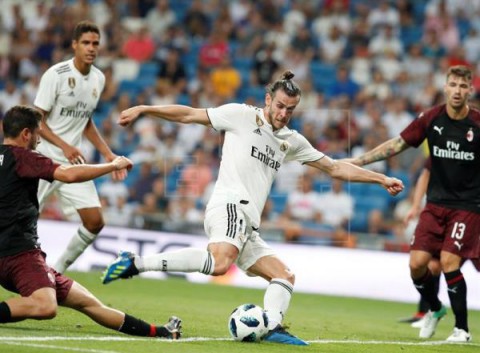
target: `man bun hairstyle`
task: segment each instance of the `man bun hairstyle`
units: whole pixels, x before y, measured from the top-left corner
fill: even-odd
[[[301,90],[297,83],[292,80],[294,76],[293,72],[287,70],[283,72],[283,73],[280,79],[271,84],[267,86],[267,93],[274,97],[276,90],[282,89],[288,96],[292,97],[301,96]]]
[[[9,109],[5,114],[3,120],[3,127],[4,137],[9,138],[15,138],[19,136],[22,131],[26,128],[32,132],[39,127],[40,122],[42,117],[41,113],[37,110],[31,107],[23,105],[17,105]]]

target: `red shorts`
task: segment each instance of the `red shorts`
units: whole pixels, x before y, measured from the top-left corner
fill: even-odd
[[[466,259],[478,258],[480,254],[480,214],[468,211],[448,208],[436,205],[428,202],[421,214],[411,242],[411,250],[420,250],[428,252],[435,256],[439,256],[441,251],[446,251],[457,255]]]
[[[0,285],[6,289],[13,292],[18,293],[22,296],[27,297],[37,290],[43,288],[52,288],[56,290],[57,302],[60,303],[65,300],[73,284],[73,280],[57,272],[48,266],[45,261],[46,255],[39,249],[34,249],[10,256],[0,258]]]

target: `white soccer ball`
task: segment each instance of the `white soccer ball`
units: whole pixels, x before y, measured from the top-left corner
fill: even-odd
[[[228,323],[228,328],[231,335],[236,341],[251,342],[259,342],[268,332],[268,318],[265,312],[261,307],[254,304],[243,304],[234,309],[229,318]]]

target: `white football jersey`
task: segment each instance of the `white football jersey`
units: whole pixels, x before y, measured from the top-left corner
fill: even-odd
[[[92,118],[105,84],[105,76],[99,69],[93,66],[87,76],[80,73],[75,67],[72,59],[51,66],[42,76],[34,105],[45,111],[50,112],[47,118],[47,124],[54,133],[71,145],[81,149],[82,136],[88,120]],[[67,159],[60,148],[43,139],[36,149],[41,153],[59,162],[68,163]]]
[[[225,136],[219,173],[211,198],[206,209],[227,203],[238,203],[242,200],[243,208],[255,226],[259,226],[261,215],[276,175],[284,161],[296,160],[303,163],[316,161],[324,157],[323,153],[317,150],[298,132],[285,127],[274,132],[272,126],[267,122],[262,109],[244,104],[227,104],[219,107],[207,109],[207,113],[213,127],[217,130],[225,130]]]

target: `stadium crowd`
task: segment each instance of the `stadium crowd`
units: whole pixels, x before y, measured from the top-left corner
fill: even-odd
[[[32,105],[42,73],[50,66],[70,56],[71,32],[78,21],[90,19],[100,26],[102,50],[96,64],[106,75],[106,86],[94,119],[103,136],[116,154],[128,156],[137,164],[124,183],[106,177],[98,181],[106,224],[191,233],[203,232],[203,209],[218,170],[222,135],[199,125],[175,125],[143,118],[127,129],[115,123],[122,110],[137,104],[184,104],[204,108],[235,101],[261,106],[265,95],[264,85],[287,69],[292,70],[303,92],[291,127],[302,132],[316,148],[335,158],[359,155],[402,131],[422,110],[443,101],[443,88],[447,67],[464,63],[480,73],[480,23],[474,20],[480,13],[480,3],[466,0],[162,0],[65,0],[36,1],[4,0],[0,20],[0,116],[12,106],[19,104]],[[264,234],[280,240],[349,246],[372,246],[396,250],[406,249],[412,230],[400,224],[411,201],[409,190],[414,184],[424,164],[426,148],[409,151],[389,160],[372,164],[367,167],[402,179],[407,188],[402,197],[392,198],[380,187],[364,184],[337,184],[297,163],[283,164],[264,215]],[[42,218],[69,219],[62,211],[58,201],[53,197],[43,211]],[[100,162],[100,157],[85,143],[85,152],[90,162]],[[479,93],[480,75],[476,75],[473,85]],[[477,93],[471,102],[475,105],[480,97]]]

